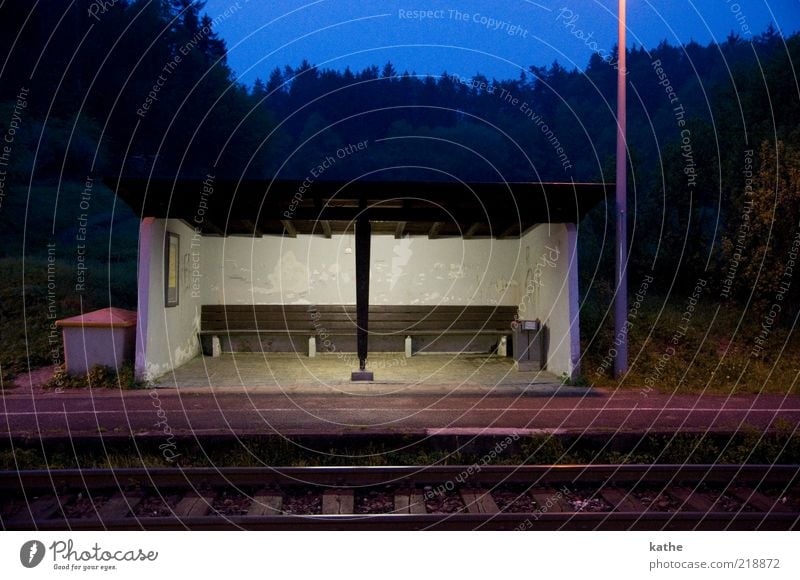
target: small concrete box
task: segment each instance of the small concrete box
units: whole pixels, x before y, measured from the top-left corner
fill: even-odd
[[[85,374],[95,365],[107,366],[117,370],[124,362],[133,361],[135,354],[137,312],[112,307],[57,321],[56,326],[63,328],[64,359],[67,373],[73,375]]]

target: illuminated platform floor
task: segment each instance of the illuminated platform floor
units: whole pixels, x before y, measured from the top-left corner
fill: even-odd
[[[122,390],[112,389],[77,389],[60,392],[43,390],[41,384],[52,375],[52,367],[18,377],[17,386],[0,392],[0,436],[30,439],[92,437],[112,438],[151,437],[160,442],[173,434],[187,438],[228,436],[237,437],[267,435],[320,437],[393,435],[414,436],[525,433],[587,435],[663,433],[728,433],[745,429],[768,429],[780,425],[800,425],[800,396],[779,394],[753,395],[716,395],[649,393],[646,397],[638,386],[617,390],[558,387],[552,383],[538,382],[525,386],[525,380],[546,381],[548,375],[532,376],[511,372],[511,363],[494,358],[481,365],[481,357],[460,357],[454,365],[444,365],[448,358],[414,359],[401,371],[375,371],[377,378],[393,376],[397,382],[354,386],[341,377],[350,371],[339,361],[316,360],[306,368],[324,369],[333,363],[339,382],[311,382],[295,387],[242,386],[242,380],[267,368],[260,356],[238,356],[215,359],[197,359],[180,369],[181,388]],[[425,385],[416,385],[411,370],[437,370]],[[285,360],[284,378],[296,371],[297,361]],[[224,384],[223,377],[236,387],[209,387],[208,368],[214,384]],[[282,366],[274,354],[269,360],[271,370]],[[494,382],[478,383],[476,377],[494,377]],[[463,383],[451,380],[460,376]],[[261,376],[261,384],[270,384]]]
[[[446,393],[503,391],[507,393],[531,390],[551,394],[557,390],[578,393],[577,389],[561,386],[558,377],[545,371],[517,371],[512,359],[482,354],[424,354],[406,358],[404,353],[378,353],[370,355],[367,366],[374,374],[374,381],[367,383],[350,382],[350,373],[359,366],[353,355],[322,354],[312,358],[292,353],[234,353],[216,357],[198,357],[158,380],[155,387],[187,389],[200,388],[268,388],[295,392],[340,393],[439,392]]]

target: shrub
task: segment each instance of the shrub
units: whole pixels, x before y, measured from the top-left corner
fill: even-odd
[[[126,390],[140,388],[144,385],[135,379],[133,367],[130,363],[124,363],[118,372],[107,366],[97,365],[93,366],[86,375],[69,375],[63,366],[57,367],[53,377],[42,386],[46,389],[100,388],[121,389]]]

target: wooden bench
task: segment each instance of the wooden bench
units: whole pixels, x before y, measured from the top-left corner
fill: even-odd
[[[216,356],[222,351],[220,337],[225,337],[230,345],[233,337],[245,335],[262,336],[287,336],[291,339],[303,337],[308,339],[308,355],[314,357],[318,349],[330,351],[330,337],[355,337],[357,330],[355,305],[203,305],[201,309],[200,335],[205,353]],[[392,339],[395,343],[401,339],[407,357],[414,352],[433,351],[444,348],[444,337],[460,336],[468,345],[475,338],[489,335],[497,339],[494,349],[499,356],[506,356],[507,337],[512,334],[512,322],[517,309],[512,306],[424,306],[370,305],[368,330],[371,342]],[[423,345],[414,345],[417,339]]]

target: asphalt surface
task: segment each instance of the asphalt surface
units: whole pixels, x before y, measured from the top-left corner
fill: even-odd
[[[746,395],[740,396],[647,394],[634,390],[613,393],[600,390],[571,389],[561,394],[550,389],[507,392],[496,389],[489,394],[448,392],[331,394],[317,395],[312,392],[287,393],[271,389],[146,389],[138,391],[80,390],[57,393],[30,387],[20,387],[0,393],[0,432],[17,437],[69,437],[97,434],[127,436],[168,434],[202,436],[224,434],[241,436],[279,434],[285,435],[390,434],[454,434],[549,433],[562,434],[700,432],[733,432],[745,427],[770,428],[779,418],[794,425],[800,424],[800,396],[766,395]]]

